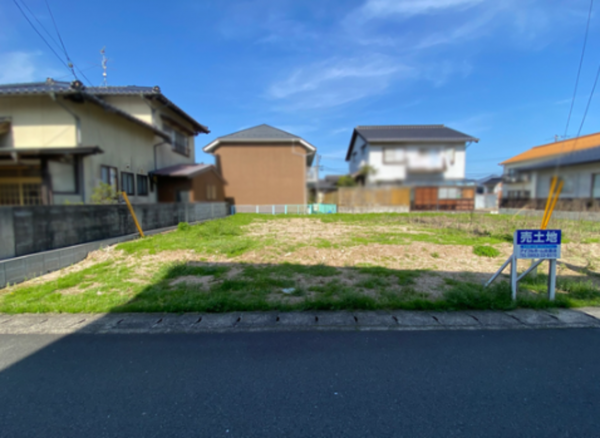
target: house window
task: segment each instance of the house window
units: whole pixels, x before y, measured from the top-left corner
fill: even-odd
[[[443,188],[439,188],[438,195],[439,199],[460,199],[461,197],[461,191],[459,188],[453,187],[441,187]]]
[[[76,164],[75,160],[71,158],[69,159],[66,158],[62,160],[48,160],[48,169],[51,179],[53,192],[59,194],[75,194],[78,192],[77,187],[77,179]]]
[[[563,182],[563,187],[561,193],[562,194],[574,194],[575,187],[573,177],[563,177],[558,180]],[[550,180],[550,185],[551,183],[551,178]]]
[[[384,148],[384,163],[405,163],[405,150],[402,148]]]
[[[530,197],[530,191],[526,190],[509,190],[507,194],[509,199],[529,199]]]
[[[118,192],[119,187],[118,182],[118,171],[116,167],[105,166],[101,166],[101,178],[102,182],[111,186],[112,186],[115,192]]]
[[[140,196],[147,196],[148,194],[148,178],[146,175],[142,175],[138,174],[137,176],[136,174],[137,184],[137,195]]]
[[[217,198],[217,194],[216,187],[215,185],[207,185],[206,188],[206,196],[207,200],[214,200]]]
[[[592,188],[592,197],[598,199],[600,198],[600,174],[595,174],[593,175]]]
[[[126,172],[121,172],[121,178],[122,188],[124,192],[128,195],[134,195],[135,193],[134,181],[134,177],[132,173]]]
[[[188,136],[174,129],[168,125],[163,125],[163,130],[171,136],[172,149],[176,152],[184,155],[189,157],[189,145]]]
[[[190,191],[188,190],[180,190],[176,192],[176,201],[182,203],[189,203],[190,201]]]

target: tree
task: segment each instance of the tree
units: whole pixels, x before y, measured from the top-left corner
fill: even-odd
[[[102,182],[100,182],[99,186],[95,187],[91,196],[91,200],[93,204],[114,204],[118,202],[118,195],[113,187],[109,184]]]
[[[356,180],[355,182],[354,178],[349,175],[343,175],[338,179],[337,184],[338,187],[353,187],[357,185]]]
[[[374,167],[370,165],[366,164],[361,167],[359,171],[360,175],[367,177],[369,176],[373,176],[377,174],[377,169]]]

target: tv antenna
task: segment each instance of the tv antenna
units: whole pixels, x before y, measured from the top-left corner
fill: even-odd
[[[102,64],[103,74],[102,72],[103,78],[103,86],[106,87],[108,86],[107,81],[107,59],[105,55],[105,46],[99,51],[102,55]]]

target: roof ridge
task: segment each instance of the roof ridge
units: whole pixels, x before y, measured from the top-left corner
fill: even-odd
[[[379,129],[400,128],[435,128],[446,127],[442,124],[424,124],[422,125],[416,124],[412,125],[362,125],[356,126],[356,128],[367,129]]]
[[[597,133],[588,134],[580,136],[562,140],[548,143],[536,146],[531,147],[530,150],[532,149],[536,149],[555,145],[568,142],[571,141],[576,141],[579,139],[600,135],[600,132],[595,132]]]
[[[266,127],[275,131],[279,131],[280,132],[296,138],[302,138],[297,135],[283,130],[264,123],[258,125],[247,128],[219,137],[217,138],[225,138],[230,137],[234,135],[253,130],[258,129],[256,128]]]

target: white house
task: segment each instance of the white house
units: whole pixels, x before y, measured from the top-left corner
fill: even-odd
[[[369,185],[451,185],[464,183],[466,148],[472,142],[478,142],[478,139],[442,125],[395,125],[393,126],[357,126],[353,132],[346,157],[351,175]],[[362,175],[365,166],[369,166],[374,171],[366,176]]]

